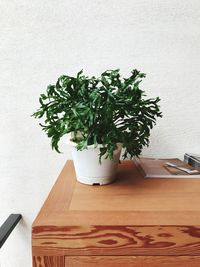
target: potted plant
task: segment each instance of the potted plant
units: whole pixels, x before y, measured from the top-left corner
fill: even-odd
[[[159,97],[148,99],[143,91],[139,87],[140,83],[146,75],[135,69],[128,78],[122,78],[118,69],[116,70],[108,70],[102,73],[100,77],[86,77],[81,70],[75,77],[63,75],[58,79],[55,85],[49,85],[45,93],[39,96],[40,108],[32,115],[36,118],[40,118],[44,117],[44,122],[40,124],[43,129],[51,139],[52,148],[60,153],[58,145],[60,138],[69,133],[71,137],[68,141],[72,146],[72,152],[78,181],[88,184],[106,184],[112,182],[115,178],[116,167],[119,161],[121,150],[123,147],[123,158],[131,158],[139,156],[144,146],[148,146],[149,142],[150,131],[156,123],[156,118],[162,116],[159,105]]]

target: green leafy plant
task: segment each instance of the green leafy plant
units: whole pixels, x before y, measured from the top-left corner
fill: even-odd
[[[66,75],[62,75],[57,81],[55,85],[49,85],[45,93],[39,96],[40,108],[32,115],[36,118],[40,118],[44,117],[44,121],[40,124],[42,128],[51,139],[52,148],[59,152],[58,144],[61,138],[68,133],[73,133],[72,141],[76,142],[78,151],[85,149],[90,145],[102,144],[99,154],[100,158],[105,155],[111,159],[113,158],[113,152],[117,147],[116,143],[121,143],[124,149],[123,157],[125,158],[129,155],[130,157],[139,156],[142,150],[143,146],[149,146],[149,141],[150,131],[156,123],[156,118],[162,116],[159,105],[159,97],[148,99],[143,91],[139,87],[140,83],[146,75],[135,69],[128,78],[122,78],[118,69],[116,70],[108,70],[102,73],[100,77],[88,77],[83,74],[83,71],[78,72],[77,76],[73,77]]]

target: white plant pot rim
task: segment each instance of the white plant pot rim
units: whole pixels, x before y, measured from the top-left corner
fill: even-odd
[[[98,148],[105,147],[103,144],[95,144],[97,145],[92,144],[94,145],[89,145],[85,148],[88,149]],[[67,144],[72,145],[70,146],[76,147],[77,145],[77,143],[69,139],[67,139]],[[122,147],[122,143],[116,143],[116,144],[118,148]]]

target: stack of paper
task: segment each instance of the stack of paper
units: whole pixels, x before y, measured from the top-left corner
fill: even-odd
[[[200,174],[190,175],[183,171],[176,169],[172,167],[169,167],[165,164],[168,162],[175,164],[180,167],[184,167],[188,169],[194,169],[194,168],[179,159],[175,158],[168,159],[164,159],[144,158],[140,158],[136,160],[136,162],[137,166],[144,176],[146,178],[200,178]]]

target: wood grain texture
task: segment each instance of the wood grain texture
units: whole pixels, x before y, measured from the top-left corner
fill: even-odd
[[[65,267],[65,257],[61,256],[33,256],[33,267]]]
[[[101,256],[116,257],[116,263],[119,256],[123,256],[127,258],[120,258],[124,266],[128,266],[130,259],[136,259],[137,266],[143,267],[142,261],[149,263],[153,261],[150,256],[161,257],[170,257],[173,267],[177,264],[175,259],[184,259],[189,262],[194,259],[198,263],[200,252],[200,179],[144,179],[133,161],[125,161],[119,166],[116,182],[110,185],[93,187],[77,183],[72,160],[68,161],[58,178],[42,208],[32,226],[32,250],[34,267],[61,267],[64,263],[63,256],[71,256],[71,265],[76,261],[72,256]],[[90,258],[85,257],[85,263]]]
[[[42,217],[42,219],[36,221],[33,226],[32,229],[36,227],[45,225],[51,227],[52,225],[59,226],[69,226],[92,225],[134,225],[160,225],[200,225],[200,212],[194,211],[161,211],[163,210],[153,211],[148,210],[142,211],[138,210],[128,211],[86,211],[88,210],[80,211],[81,210],[71,211],[65,210],[65,212],[53,212],[51,209],[45,219],[44,212]]]
[[[111,256],[81,256],[77,257],[66,257],[65,260],[65,267],[123,267],[121,266],[129,267],[180,267],[196,267],[200,266],[200,257],[196,256],[197,257],[191,256],[180,256],[178,257],[168,256],[116,256],[118,257]]]
[[[33,234],[34,234],[33,245],[35,253],[56,253],[56,255],[82,255],[200,255],[200,227],[184,226],[103,226],[61,227],[47,227],[43,227],[35,228]]]

